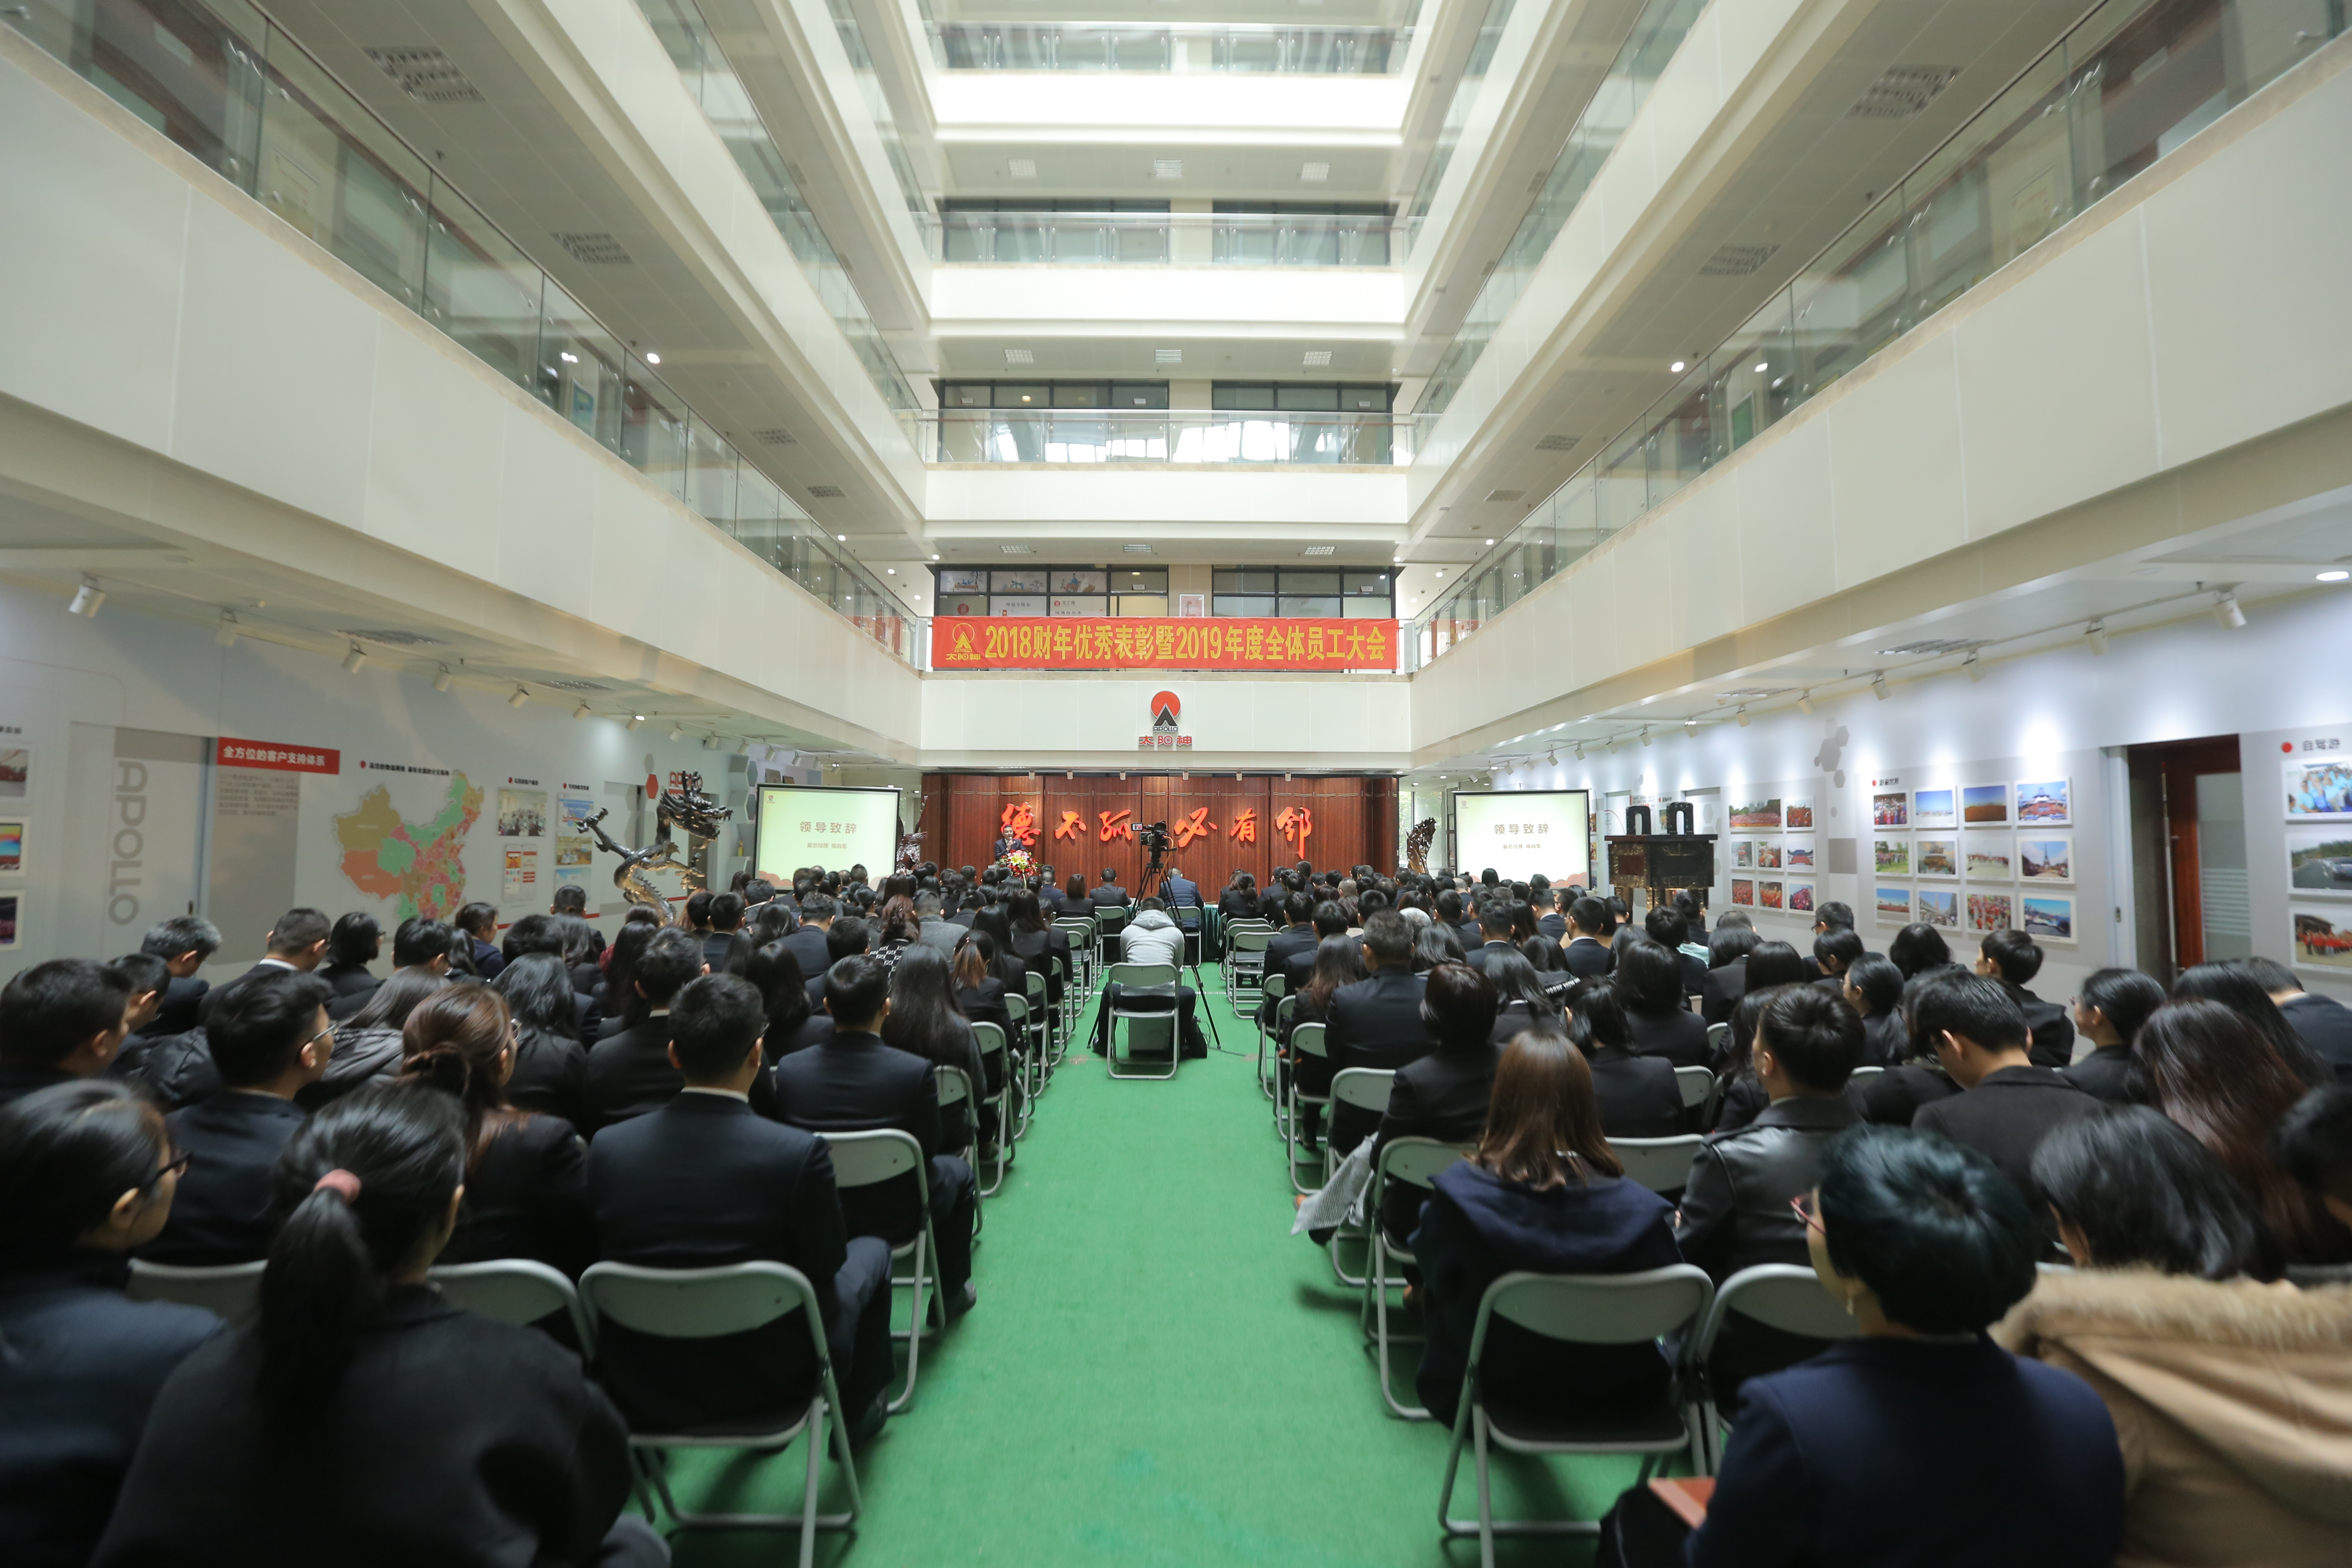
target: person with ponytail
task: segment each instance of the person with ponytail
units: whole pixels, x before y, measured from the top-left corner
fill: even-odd
[[[87,1562],[101,1533],[156,1395],[176,1366],[220,1328],[219,1319],[198,1307],[128,1300],[129,1252],[156,1237],[167,1223],[182,1168],[160,1110],[127,1084],[90,1078],[37,1090],[0,1108],[0,1561],[16,1568],[77,1568]]]
[[[453,1263],[520,1258],[543,1262],[574,1278],[594,1260],[593,1227],[586,1195],[584,1145],[571,1123],[553,1114],[515,1109],[507,1098],[521,1046],[520,1035],[501,992],[480,983],[459,983],[431,997],[411,1014],[404,1027],[402,1081],[428,1083],[453,1095],[464,1110],[467,1139],[466,1200],[444,1258]]]

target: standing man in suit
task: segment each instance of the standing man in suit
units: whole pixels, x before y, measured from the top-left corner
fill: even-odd
[[[1102,880],[1089,894],[1089,902],[1096,908],[1119,907],[1124,908],[1130,900],[1129,892],[1118,885],[1115,869],[1106,867],[1101,873]]]
[[[1436,1037],[1423,1015],[1427,982],[1412,969],[1413,940],[1411,929],[1396,911],[1384,910],[1366,918],[1361,946],[1371,977],[1334,991],[1326,1016],[1325,1042],[1333,1075],[1350,1068],[1400,1069],[1436,1048]],[[1334,1106],[1329,1142],[1335,1153],[1344,1155],[1377,1127],[1377,1119],[1369,1111],[1345,1104]]]
[[[878,1034],[888,1011],[888,972],[879,961],[862,953],[840,959],[824,975],[825,1006],[835,1026],[833,1037],[782,1058],[772,1074],[779,1120],[813,1131],[846,1131],[892,1128],[913,1134],[929,1163],[928,1183],[941,1294],[950,1315],[969,1310],[977,1299],[969,1273],[976,1191],[971,1167],[959,1157],[940,1153],[940,1127],[932,1062],[885,1045]],[[903,1245],[918,1232],[918,1207],[912,1194],[876,1188],[852,1188],[842,1199],[848,1231]]]
[[[295,1095],[324,1075],[333,1047],[332,1026],[326,1011],[331,984],[316,975],[265,970],[220,989],[206,1025],[206,1037],[223,1088],[167,1117],[172,1146],[189,1159],[164,1229],[140,1255],[150,1261],[178,1266],[208,1267],[252,1261],[266,1256],[277,1226],[272,1175],[280,1150],[307,1118]]]
[[[1607,906],[1599,899],[1587,895],[1573,900],[1567,912],[1566,926],[1570,938],[1561,945],[1568,971],[1582,979],[1606,976],[1611,968],[1613,955],[1610,945],[1603,941],[1601,934],[1609,922]]]
[[[1987,976],[1945,973],[1925,978],[1906,998],[1905,1012],[1913,1037],[1930,1044],[1950,1079],[1965,1091],[1918,1108],[1910,1123],[1915,1130],[1936,1132],[1981,1152],[2011,1179],[2048,1233],[2055,1235],[2046,1203],[2032,1175],[2032,1156],[2043,1138],[2057,1128],[2100,1111],[2104,1103],[2077,1088],[2056,1069],[2038,1065],[2026,1017],[2005,984]],[[2022,931],[1988,933],[2025,939]]]
[[[847,1236],[829,1152],[821,1139],[754,1113],[748,1095],[762,1074],[764,1015],[757,988],[736,975],[709,975],[691,981],[673,999],[668,1054],[685,1086],[667,1104],[601,1134],[590,1150],[586,1177],[602,1258],[645,1267],[694,1269],[762,1259],[783,1263],[807,1276],[816,1293],[847,1421],[861,1436],[880,1426],[892,1363],[888,1326],[889,1247],[877,1237]],[[662,1426],[747,1418],[793,1405],[808,1392],[815,1370],[800,1324],[774,1323],[741,1333],[690,1342],[653,1339],[608,1323],[602,1339],[602,1375],[635,1418]]]
[[[2061,1070],[2072,1062],[2075,1036],[2074,1026],[2065,1008],[2040,998],[2025,987],[2042,965],[2043,952],[2025,931],[2011,929],[1985,934],[1975,967],[1976,974],[1995,979],[2008,994],[2023,1016],[2031,1037],[2030,1053],[2033,1066]]]
[[[813,891],[803,896],[800,901],[801,924],[782,940],[805,976],[820,976],[832,961],[827,952],[827,934],[840,910],[837,901],[821,891]]]
[[[127,1038],[131,987],[129,978],[116,966],[85,959],[59,959],[38,963],[18,973],[0,991],[0,1105],[52,1085],[105,1075]]]
[[[157,1015],[137,1032],[146,1037],[159,1037],[184,1033],[198,1025],[200,1005],[210,984],[196,977],[197,972],[220,946],[221,934],[215,924],[197,915],[170,916],[149,930],[143,938],[140,951],[164,961],[170,979]]]
[[[1506,952],[1517,953],[1518,950],[1511,941],[1512,917],[1509,903],[1500,897],[1488,900],[1480,906],[1478,921],[1482,944],[1469,951],[1468,963],[1484,973],[1489,960],[1497,953]]]

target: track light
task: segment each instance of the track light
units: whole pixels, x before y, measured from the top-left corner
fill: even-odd
[[[1695,737],[1698,726],[1698,722],[1696,717],[1687,718],[1683,721],[1686,738]]]
[[[668,733],[667,738],[669,742],[676,742],[683,740],[685,733],[682,725],[674,725]]]
[[[721,738],[715,732],[703,740],[702,746],[703,750],[715,752],[720,749],[722,744]]]
[[[753,742],[751,737],[747,736],[740,741],[737,750],[738,754],[748,757],[752,750]]]
[[[431,683],[432,689],[436,692],[445,693],[451,689],[454,679],[452,672],[446,664],[440,664]]]
[[[1984,669],[1979,655],[1972,651],[1964,658],[1962,667],[1971,682],[1980,682],[1984,676]],[[2094,646],[2094,652],[2104,652],[2104,639]]]
[[[1556,766],[1558,763],[1556,749],[1548,751],[1545,763],[1549,766]]]
[[[571,716],[575,721],[581,720],[590,716],[592,712],[591,705],[583,700],[575,707]]]
[[[353,642],[350,647],[346,655],[341,662],[341,668],[347,673],[357,673],[366,662],[367,655],[360,646]]]
[[[2242,629],[2246,624],[2246,617],[2237,600],[2234,589],[2221,591],[2213,606],[2214,616],[2223,629]]]
[[[1616,738],[1612,736],[1606,741],[1605,747],[1607,753],[1612,756],[1617,753],[1618,748]]]
[[[1739,727],[1748,727],[1750,722],[1747,707],[1743,704],[1737,708],[1735,711],[1735,719]]]
[[[1641,744],[1646,748],[1652,744],[1652,739],[1648,726],[1643,726],[1640,732]]]
[[[1585,760],[1585,752],[1582,745],[1580,742],[1574,748],[1573,752],[1574,759],[1580,763]]]
[[[94,579],[84,578],[68,607],[69,614],[94,618],[106,596]]]
[[[1881,671],[1874,674],[1871,684],[1874,696],[1880,700],[1887,700],[1892,694],[1885,681],[1885,672]]]
[[[2103,618],[2094,620],[2086,626],[2084,636],[2091,653],[2095,656],[2105,655],[2108,647],[2108,640]]]
[[[234,612],[225,609],[221,613],[215,633],[215,641],[218,646],[227,647],[234,646],[239,635],[239,625]]]
[[[642,714],[634,714],[624,723],[625,731],[633,731],[643,725],[646,721],[646,716]]]
[[[510,708],[519,709],[528,704],[531,698],[526,687],[519,685],[508,700],[508,704]]]

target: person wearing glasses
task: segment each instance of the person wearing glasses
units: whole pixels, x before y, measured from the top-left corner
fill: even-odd
[[[129,1300],[127,1253],[157,1236],[168,1218],[185,1158],[173,1153],[162,1112],[128,1084],[86,1078],[36,1091],[0,1108],[0,1560],[18,1568],[84,1563],[97,1545],[159,1389],[185,1357],[222,1328],[218,1318],[198,1307]]]
[[[168,1224],[139,1254],[147,1260],[178,1266],[206,1267],[253,1261],[266,1257],[275,1227],[269,1175],[283,1146],[307,1119],[295,1096],[324,1075],[333,1050],[333,1027],[325,1012],[332,987],[319,976],[282,968],[260,968],[214,993],[205,1029],[212,1057],[224,1086],[207,1098],[173,1112],[168,1120],[173,1143],[191,1158]]]

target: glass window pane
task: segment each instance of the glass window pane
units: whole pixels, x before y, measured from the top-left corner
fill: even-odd
[[[941,393],[942,406],[965,407],[987,407],[991,405],[992,391],[990,384],[983,383],[948,383],[943,385]]]
[[[1218,594],[1273,594],[1276,588],[1276,574],[1270,570],[1219,570],[1213,572],[1212,590]]]
[[[1335,618],[1341,616],[1343,601],[1338,595],[1324,596],[1305,596],[1286,595],[1279,599],[1277,614],[1283,616],[1325,617]]]
[[[481,359],[524,387],[535,387],[543,275],[478,213],[446,185],[434,182],[425,279],[425,317]]]
[[[1264,596],[1215,594],[1212,600],[1212,614],[1216,616],[1255,617],[1271,616],[1275,612],[1276,600],[1270,595]]]
[[[1281,410],[1311,411],[1335,411],[1339,407],[1338,388],[1327,385],[1284,385],[1276,388],[1276,399],[1274,406]]]
[[[551,409],[602,445],[617,453],[621,449],[623,368],[626,352],[565,290],[549,282],[542,300],[537,394]]]
[[[1059,408],[1093,409],[1106,407],[1109,399],[1108,384],[1076,382],[1055,382],[1052,389],[1052,406]]]
[[[1167,591],[1167,574],[1164,568],[1112,571],[1109,577],[1111,591],[1118,593],[1140,593],[1164,595]]]
[[[1051,402],[1048,384],[998,384],[993,390],[994,406],[1001,408],[1046,408]]]
[[[1286,595],[1310,594],[1320,595],[1334,595],[1340,591],[1340,574],[1337,571],[1307,571],[1286,569],[1279,574],[1281,592]]]
[[[1123,616],[1165,617],[1170,613],[1165,596],[1128,595],[1118,596],[1116,615]]]
[[[1389,574],[1349,572],[1343,574],[1343,590],[1347,595],[1388,597],[1391,592]]]
[[[1355,385],[1339,388],[1339,407],[1351,412],[1387,412],[1393,406],[1393,389],[1386,385]]]
[[[1110,406],[1117,408],[1139,408],[1164,410],[1170,406],[1168,384],[1162,383],[1113,383],[1110,391]]]
[[[1213,409],[1263,410],[1274,407],[1272,384],[1217,383],[1212,388],[1212,405]]]

